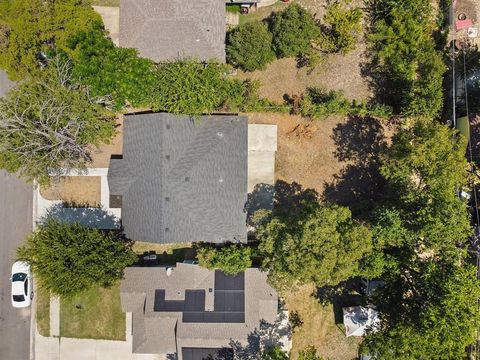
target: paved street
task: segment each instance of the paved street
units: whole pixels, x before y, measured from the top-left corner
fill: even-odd
[[[32,187],[0,170],[0,360],[28,360],[30,356],[30,309],[15,309],[11,306],[10,293],[10,271],[15,258],[15,250],[24,240],[26,235],[32,230]],[[12,85],[6,77],[5,73],[0,70],[0,96],[4,95]]]
[[[28,360],[30,351],[30,309],[15,309],[11,306],[10,293],[10,282],[9,282],[11,267],[15,259],[15,249],[24,241],[25,237],[32,229],[32,188],[11,175],[7,175],[4,171],[0,171],[0,359],[5,360]]]

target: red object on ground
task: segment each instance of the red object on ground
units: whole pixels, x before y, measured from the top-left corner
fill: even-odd
[[[457,31],[463,29],[465,29],[472,26],[472,24],[473,24],[471,19],[466,19],[464,20],[458,20],[455,22],[455,26]]]

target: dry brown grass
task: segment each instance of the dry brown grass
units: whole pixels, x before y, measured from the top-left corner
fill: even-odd
[[[285,300],[287,309],[291,312],[297,312],[303,324],[294,331],[293,338],[293,347],[291,351],[291,359],[296,360],[298,357],[298,352],[310,345],[314,345],[317,349],[318,354],[326,359],[337,360],[351,360],[356,359],[358,347],[361,339],[352,337],[347,338],[343,331],[342,325],[336,324],[333,307],[332,305],[323,306],[316,298],[312,296],[315,290],[314,285],[306,285],[285,294]]]
[[[62,177],[58,183],[52,184],[49,188],[40,187],[40,193],[45,199],[52,200],[61,200],[68,203],[77,204],[80,206],[96,207],[100,205],[101,196],[100,177],[94,176],[71,176],[67,177]]]
[[[124,118],[121,114],[116,118],[117,128],[117,133],[110,143],[101,145],[100,147],[92,150],[92,162],[88,166],[92,168],[105,168],[109,167],[110,160],[112,155],[121,155],[123,151],[123,124]]]

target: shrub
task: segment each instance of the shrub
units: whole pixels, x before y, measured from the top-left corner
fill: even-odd
[[[217,269],[222,270],[227,275],[235,275],[251,267],[252,263],[251,259],[252,253],[251,248],[245,246],[233,244],[228,244],[221,248],[218,248],[210,244],[198,244],[196,248],[199,265],[212,270]]]
[[[45,223],[41,224],[28,240],[26,245],[19,248],[17,252],[19,259],[27,261],[31,264],[33,272],[41,282],[44,288],[54,294],[65,297],[71,297],[95,285],[106,287],[111,285],[122,277],[123,269],[135,261],[137,257],[114,233],[86,227],[77,223],[71,224],[61,222],[50,218]]]
[[[327,7],[327,11],[324,17],[324,24],[322,27],[322,33],[320,37],[320,45],[323,50],[327,51],[347,53],[355,48],[355,46],[358,36],[361,32],[362,28],[361,22],[362,18],[362,12],[359,8],[349,9],[342,3],[336,2],[331,4]]]
[[[341,91],[325,91],[319,88],[309,88],[300,100],[299,107],[299,113],[303,116],[318,119],[322,119],[329,115],[337,114],[338,115],[347,115],[370,116],[385,118],[390,118],[392,111],[387,105],[372,103],[374,104],[368,104],[362,101],[350,101],[346,99]]]
[[[230,63],[247,71],[251,71],[259,69],[264,69],[268,63],[275,59],[275,54],[272,49],[272,35],[265,24],[259,21],[246,23],[235,28],[228,33],[226,50],[227,54],[227,59]]]
[[[295,57],[302,54],[307,53],[311,50],[311,45],[313,40],[318,38],[320,31],[312,15],[298,4],[291,4],[285,10],[273,14],[271,20],[270,29],[273,35],[273,47],[276,53],[279,58],[288,57]]]
[[[186,59],[173,61],[165,62],[158,65],[156,82],[151,105],[154,111],[165,111],[176,114],[200,115],[206,113],[210,113],[219,108],[226,100],[225,95],[226,89],[229,85],[224,75],[227,71],[227,67],[214,61],[206,63],[198,62],[192,59]]]
[[[115,109],[121,109],[127,101],[135,107],[139,107],[148,105],[155,79],[154,65],[152,61],[139,57],[136,49],[122,48],[116,47],[115,45],[102,29],[98,28],[89,32],[82,32],[69,39],[69,47],[74,54],[73,76],[84,85],[88,85],[92,96],[112,96]]]

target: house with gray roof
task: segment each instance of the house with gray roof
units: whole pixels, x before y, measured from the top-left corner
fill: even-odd
[[[246,117],[233,115],[219,115],[203,116],[196,119],[187,116],[164,113],[138,113],[125,116],[123,134],[123,154],[111,159],[108,174],[108,183],[110,195],[110,208],[121,208],[121,219],[124,232],[129,239],[156,243],[208,242],[213,243],[236,242],[246,243],[247,239],[246,214],[245,207],[247,200],[248,125]]]
[[[170,268],[158,267],[131,267],[126,269],[120,292],[123,311],[132,313],[133,353],[142,353],[167,354],[179,360],[201,360],[209,355],[227,359],[232,355],[232,344],[248,347],[256,346],[250,338],[263,324],[275,324],[278,312],[278,296],[274,289],[267,284],[265,272],[251,268],[235,276],[227,276],[220,271],[213,271],[191,264],[177,263],[175,267]]]
[[[141,56],[157,62],[185,57],[195,58],[202,61],[214,59],[225,63],[225,45],[226,29],[225,0],[120,0],[119,39],[120,46],[138,49]]]

